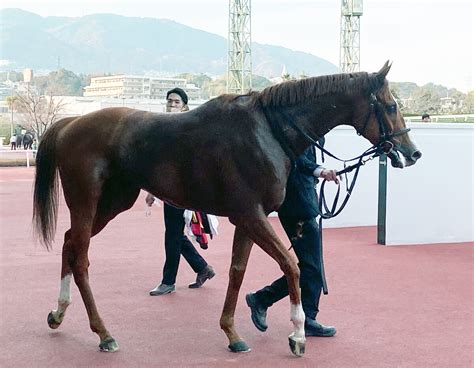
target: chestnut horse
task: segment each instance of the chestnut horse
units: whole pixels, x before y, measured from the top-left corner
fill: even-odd
[[[36,232],[49,250],[55,234],[59,191],[58,171],[70,215],[71,225],[64,235],[60,289],[58,307],[49,314],[48,323],[51,328],[59,328],[71,299],[70,283],[72,275],[85,304],[92,331],[99,335],[101,351],[116,351],[119,347],[99,315],[88,280],[88,251],[91,238],[102,230],[111,219],[134,205],[141,188],[176,206],[227,217],[235,227],[228,287],[220,324],[229,340],[229,350],[236,352],[250,351],[249,347],[238,334],[234,325],[234,314],[238,296],[252,246],[255,242],[278,263],[288,280],[293,331],[289,337],[292,353],[303,355],[305,342],[304,321],[305,317],[301,304],[298,266],[267,220],[267,215],[278,209],[284,200],[286,183],[292,161],[289,156],[298,157],[311,143],[308,136],[316,140],[339,124],[351,125],[374,145],[394,144],[389,156],[396,167],[414,164],[421,155],[406,133],[405,123],[389,90],[386,76],[390,68],[388,61],[379,72],[330,75],[286,82],[244,95],[222,95],[191,111],[179,114],[159,114],[125,108],[108,108],[79,117],[65,118],[54,124],[44,135],[37,152],[33,218]],[[374,99],[379,107],[374,111]]]

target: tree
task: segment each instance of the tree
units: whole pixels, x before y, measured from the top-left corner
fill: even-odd
[[[206,75],[201,73],[196,75],[189,73],[183,73],[176,76],[174,77],[177,78],[181,78],[186,79],[187,83],[191,83],[196,85],[197,87],[202,88],[207,84],[211,82],[212,82],[212,78]]]
[[[302,71],[298,77],[298,79],[305,79],[309,77],[306,73],[305,71]]]
[[[0,81],[3,82],[7,81],[16,82],[23,81],[23,73],[14,71],[7,71],[5,72],[1,72],[0,75]]]
[[[401,111],[403,111],[405,107],[404,104],[403,100],[400,97],[400,90],[399,86],[395,85],[394,86],[391,82],[389,86],[391,92]]]
[[[224,93],[226,93],[226,86],[227,84],[225,75],[214,80],[207,83],[206,84],[203,89],[204,95],[207,95],[212,98],[213,97],[218,96]]]
[[[252,77],[252,90],[256,91],[260,91],[266,88],[267,87],[272,85],[272,82],[266,78],[258,75],[253,74]]]
[[[15,105],[17,111],[17,115],[21,116],[22,126],[26,129],[34,132],[38,140],[41,140],[44,133],[51,125],[55,121],[65,105],[64,101],[61,99],[54,99],[53,95],[47,96],[41,95],[33,89],[25,93],[21,93],[16,96]]]
[[[414,102],[411,108],[412,112],[420,115],[424,113],[432,114],[436,114],[440,111],[441,105],[441,101],[439,95],[430,88],[423,87],[414,92],[413,97]]]
[[[9,110],[11,114],[10,127],[9,131],[10,131],[8,135],[9,137],[13,134],[14,134],[15,129],[14,126],[14,120],[13,116],[14,108],[16,108],[16,102],[18,98],[18,97],[14,95],[10,95],[5,98],[5,102],[7,103]]]
[[[67,95],[71,95],[78,96],[82,95],[82,91],[84,80],[85,79],[78,76],[71,71],[64,69],[58,69],[60,70],[51,72],[46,76],[40,76],[34,78],[34,84],[42,94]]]
[[[12,95],[14,96],[7,96],[5,99],[6,102],[10,110],[11,111],[14,107],[16,100],[17,102],[18,96]]]
[[[462,112],[469,114],[470,114],[474,113],[474,91],[469,91],[471,92],[468,92],[463,102],[462,107]]]

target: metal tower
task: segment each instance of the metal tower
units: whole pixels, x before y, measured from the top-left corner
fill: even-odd
[[[252,73],[251,50],[251,0],[229,0],[228,55],[227,88],[227,93],[236,93],[240,94],[247,93],[252,87]]]
[[[360,17],[363,13],[363,0],[341,0],[341,24],[340,47],[340,68],[341,72],[358,72],[360,69]]]

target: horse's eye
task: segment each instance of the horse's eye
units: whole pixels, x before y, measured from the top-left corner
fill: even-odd
[[[392,114],[392,113],[396,113],[397,109],[397,105],[395,104],[390,104],[392,105],[387,105],[386,108],[387,113]]]

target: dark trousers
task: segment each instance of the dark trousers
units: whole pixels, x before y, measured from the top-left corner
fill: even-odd
[[[300,271],[300,284],[302,300],[302,306],[307,318],[315,319],[318,312],[319,301],[322,289],[322,281],[320,269],[320,249],[321,245],[320,240],[319,227],[315,219],[306,220],[301,229],[301,237],[296,237],[296,233],[299,220],[295,218],[279,217],[283,227],[292,244],[299,262],[298,264]],[[284,298],[289,295],[287,281],[284,275],[271,284],[256,292],[257,299],[264,307],[270,307],[274,303]]]
[[[191,242],[184,234],[185,221],[183,216],[184,212],[184,209],[179,209],[165,203],[164,206],[165,233],[165,248],[166,258],[163,270],[163,277],[162,284],[171,285],[175,284],[181,255],[183,256],[195,272],[197,273],[201,271],[207,266],[207,262],[203,258],[197,251]]]

